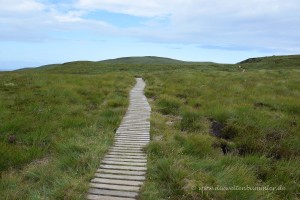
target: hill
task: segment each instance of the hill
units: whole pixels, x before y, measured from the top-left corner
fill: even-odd
[[[199,62],[190,62],[173,59],[169,58],[152,56],[145,56],[143,57],[125,57],[113,59],[111,59],[100,61],[98,61],[102,63],[121,64],[160,64],[158,65],[167,64],[196,64]]]
[[[208,71],[212,70],[231,71],[239,70],[236,65],[240,65],[247,70],[266,69],[298,69],[300,66],[300,55],[287,55],[285,56],[276,56],[264,57],[250,58],[235,64],[222,64],[210,62],[192,62],[179,60],[168,58],[152,56],[136,57],[125,57],[92,62],[94,61],[78,61],[68,62],[61,64],[51,64],[29,69],[21,69],[17,71],[23,71],[32,70],[41,72],[64,73],[80,74],[85,73],[90,74],[105,73],[114,71],[131,72],[135,73],[138,72],[166,71],[179,70],[191,70]]]
[[[78,61],[68,62],[61,64],[53,64],[41,66],[37,68],[34,71],[44,72],[59,73],[84,74],[82,73],[90,74],[94,74],[112,72],[129,72],[133,73],[142,72],[161,71],[184,70],[195,70],[193,69],[203,70],[224,69],[232,65],[227,65],[214,63],[210,62],[189,62],[167,58],[150,56],[146,56],[144,57],[126,57],[113,59],[94,62],[92,61]],[[18,71],[28,70],[26,69],[22,69]]]
[[[270,68],[299,68],[300,66],[300,55],[288,55],[284,56],[274,56],[264,57],[250,58],[245,60],[238,63],[237,64],[243,65],[247,67],[256,68],[265,68],[263,69]]]

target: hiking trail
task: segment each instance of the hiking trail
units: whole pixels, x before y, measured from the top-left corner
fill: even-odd
[[[90,187],[87,197],[90,200],[135,200],[137,197],[141,186],[144,182],[147,168],[147,157],[142,148],[150,142],[150,120],[151,108],[144,94],[145,83],[142,78],[136,78],[136,84],[130,93],[130,102],[126,113],[119,127],[116,132],[114,143],[102,161],[100,166],[97,170],[95,177],[91,180]]]

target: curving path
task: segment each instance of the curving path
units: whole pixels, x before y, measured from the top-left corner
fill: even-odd
[[[127,111],[119,127],[116,132],[114,145],[103,159],[101,164],[95,175],[94,179],[91,180],[89,192],[86,199],[93,200],[134,200],[138,195],[139,190],[145,179],[147,160],[146,154],[143,152],[143,148],[150,140],[149,132],[150,132],[150,121],[151,108],[143,92],[145,84],[142,78],[136,78],[137,83],[130,93],[130,103]]]

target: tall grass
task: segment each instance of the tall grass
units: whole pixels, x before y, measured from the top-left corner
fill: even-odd
[[[297,166],[300,166],[300,134],[300,117],[298,112],[300,108],[299,70],[288,70],[283,73],[277,70],[271,70],[265,71],[255,70],[244,73],[236,72],[213,71],[209,72],[186,71],[163,74],[144,74],[147,84],[146,94],[151,101],[153,111],[151,121],[151,135],[153,140],[148,147],[148,152],[150,160],[148,178],[143,188],[142,199],[295,199],[299,198],[300,173]],[[213,191],[200,189],[205,186],[212,187],[231,187],[235,186],[244,187],[269,186],[276,187],[283,186],[286,190],[274,191],[244,190]],[[218,124],[220,135],[214,135],[213,123]],[[157,136],[163,139],[156,141]]]
[[[114,131],[118,126],[128,105],[128,92],[134,83],[134,79],[128,75],[113,73],[101,75],[71,75],[24,73],[8,73],[0,75],[0,100],[1,104],[0,123],[0,165],[1,175],[0,188],[1,198],[8,199],[83,199],[88,187],[89,182],[99,164],[100,159],[112,143]]]

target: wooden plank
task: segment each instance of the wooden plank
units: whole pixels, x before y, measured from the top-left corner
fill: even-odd
[[[149,134],[145,135],[143,135],[138,133],[136,134],[119,134],[114,137],[119,138],[117,137],[126,138],[133,138],[142,139],[140,138],[144,139],[143,138],[147,139],[151,139],[150,138]]]
[[[150,122],[145,120],[145,119],[142,118],[138,120],[137,119],[133,120],[127,119],[123,119],[123,121],[121,123],[120,127],[124,128],[122,127],[137,126],[142,126],[142,125],[146,127],[150,127],[151,128]]]
[[[148,143],[151,141],[148,139],[137,139],[126,138],[122,139],[116,139],[115,142],[143,142]],[[142,148],[138,146],[137,146],[134,148]]]
[[[127,145],[125,144],[130,145],[134,145],[142,147],[144,147],[149,143],[146,143],[142,142],[144,143],[136,142],[118,142],[118,141],[113,144],[118,145]]]
[[[129,166],[113,165],[102,164],[101,163],[100,168],[105,169],[113,169],[122,170],[137,171],[146,171],[147,169],[146,167],[138,166]]]
[[[119,133],[115,135],[115,138],[120,137],[128,137],[132,136],[140,138],[148,138],[146,139],[150,138],[150,134],[148,133],[142,133],[138,132],[140,133]]]
[[[134,171],[124,170],[108,169],[97,169],[97,172],[102,173],[109,173],[123,175],[135,175],[139,176],[144,175],[147,173],[144,171]]]
[[[118,155],[133,156],[146,156],[146,154],[142,153],[130,153],[122,152],[110,151],[108,155]]]
[[[145,154],[145,152],[141,149],[128,149],[130,148],[126,149],[122,149],[114,147],[111,149],[110,148],[110,152],[115,152],[122,153],[126,152],[124,153],[138,153]]]
[[[91,188],[89,191],[90,194],[99,195],[112,196],[117,197],[121,197],[134,198],[138,196],[138,193],[137,192],[123,191],[115,190],[99,189],[95,188]]]
[[[144,183],[140,181],[126,180],[109,179],[105,178],[95,178],[91,180],[92,183],[96,183],[113,184],[119,185],[136,186],[140,186]]]
[[[123,149],[119,149],[113,148],[109,150],[111,151],[109,152],[114,152],[129,153],[143,153],[143,151],[141,150],[134,150],[136,149],[132,150],[128,149],[127,150]]]
[[[130,141],[115,141],[115,143],[119,143],[123,144],[121,143],[127,144],[131,144],[144,145],[150,143],[147,141],[140,142]]]
[[[117,185],[106,184],[100,183],[90,183],[90,187],[94,188],[105,189],[115,190],[128,191],[138,192],[140,187],[138,186],[133,186]]]
[[[146,163],[136,162],[129,162],[115,161],[103,160],[102,163],[105,164],[114,165],[118,165],[133,166],[146,166]]]
[[[145,131],[147,130],[122,130],[120,131],[116,131],[116,135],[131,135],[129,134],[136,135],[142,135],[146,136],[149,135],[150,131],[151,130]]]
[[[135,139],[129,138],[126,138],[122,139],[117,139],[114,141],[119,142],[143,142],[148,143],[151,141],[148,139]]]
[[[151,128],[129,128],[125,129],[119,129],[115,132],[118,133],[122,133],[127,132],[131,133],[132,132],[136,132],[149,133],[150,129]]]
[[[121,124],[118,129],[122,129],[135,128],[146,128],[150,129],[150,124],[139,124],[129,123],[127,124]]]
[[[131,175],[127,175],[111,174],[97,173],[96,172],[95,177],[104,178],[118,179],[123,180],[134,180],[143,181],[145,180],[145,176],[139,176]]]
[[[129,142],[115,142],[114,145],[131,145],[132,146],[133,145],[141,147],[145,147],[148,143],[143,143]]]
[[[115,145],[111,148],[109,149],[112,150],[114,149],[119,150],[127,150],[134,151],[132,150],[140,151],[141,153],[145,152],[143,150],[144,147],[142,146],[143,142],[142,144],[138,143],[135,144],[139,144],[137,146],[131,145],[131,147],[117,147],[117,145],[120,145],[124,144],[124,145],[128,144],[129,140],[127,143],[127,141],[123,143],[121,141],[117,144],[115,142]]]
[[[118,147],[119,148],[123,148],[128,149],[126,148],[133,149],[144,149],[142,147],[134,146],[124,146],[114,145],[113,148]]]
[[[139,146],[134,146],[128,147],[124,146],[126,147],[122,146],[124,147],[117,146],[113,146],[112,148],[125,149],[135,149],[142,150],[143,148]]]
[[[138,148],[143,149],[144,147],[143,146],[139,146],[137,147],[134,145],[133,145],[119,144],[118,145],[114,145],[115,147],[119,147],[128,148],[126,147],[130,148],[134,147],[132,148]]]
[[[130,135],[119,135],[115,137],[115,140],[137,140],[148,141],[149,143],[150,139],[150,136],[146,135],[134,135],[128,134]]]
[[[112,155],[107,155],[104,157],[109,158],[121,158],[124,159],[122,158],[129,159],[145,159],[148,157],[144,156],[137,156],[123,155],[116,155],[110,154]]]
[[[134,129],[132,128],[137,129],[144,129],[148,130],[152,127],[148,125],[134,125],[134,123],[129,123],[119,126],[117,130],[121,130],[123,129],[125,130],[130,129]],[[146,130],[145,132],[147,132]],[[145,119],[144,120],[145,122]]]
[[[149,132],[135,131],[123,131],[121,132],[116,132],[116,136],[120,136],[125,135],[127,136],[130,135],[145,136],[149,136]]]
[[[88,200],[135,200],[135,198],[119,197],[108,196],[102,195],[98,195],[88,194],[87,197]]]
[[[135,129],[139,129],[144,130],[142,129],[149,130],[150,128],[150,126],[136,126],[130,125],[126,127],[123,127],[121,126],[117,129],[120,130],[124,130],[122,129],[126,130]]]
[[[115,138],[122,137],[139,138],[143,138],[150,139],[150,135],[147,133],[148,134],[136,133],[120,133],[122,134],[117,134],[116,133]]]
[[[141,147],[123,147],[115,146],[113,147],[109,150],[114,150],[112,149],[119,150],[130,150],[130,151],[134,150],[142,152],[144,152],[143,148]]]
[[[103,162],[104,161],[118,161],[123,162],[138,163],[147,163],[147,160],[145,159],[135,159],[137,158],[133,159],[118,158],[111,158],[107,157],[109,158],[104,158]]]
[[[144,147],[140,145],[136,145],[126,144],[116,144],[113,146],[118,147],[124,147],[127,148],[125,147],[133,148],[131,147],[135,148],[138,148],[143,149]]]

